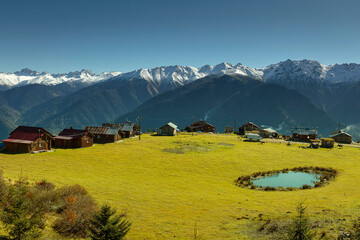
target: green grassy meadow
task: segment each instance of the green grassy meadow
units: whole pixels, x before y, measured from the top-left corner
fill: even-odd
[[[269,143],[263,144],[240,141],[236,135],[210,134],[197,134],[193,136],[185,134],[172,137],[151,136],[144,134],[140,142],[137,138],[127,139],[123,142],[102,145],[98,144],[91,148],[71,150],[58,149],[54,152],[35,154],[24,154],[16,155],[0,154],[0,165],[5,177],[15,179],[22,175],[32,181],[45,179],[59,186],[67,184],[80,184],[87,188],[92,196],[100,203],[109,203],[120,211],[125,211],[133,224],[127,239],[192,239],[195,222],[199,233],[206,239],[254,239],[256,226],[264,219],[284,219],[294,216],[295,206],[299,201],[306,199],[309,217],[318,221],[321,231],[325,231],[328,237],[334,237],[341,229],[351,226],[351,221],[360,215],[360,149],[349,147],[329,149],[301,149],[296,143],[289,146],[283,143]],[[240,188],[234,185],[234,181],[237,177],[260,171],[277,170],[301,166],[332,167],[340,172],[335,180],[321,188],[283,192],[269,192]]]

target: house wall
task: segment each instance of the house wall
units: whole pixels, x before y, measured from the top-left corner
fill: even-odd
[[[31,152],[38,151],[46,151],[51,150],[51,139],[47,138],[47,136],[45,135],[39,138],[30,145]]]
[[[351,144],[352,142],[352,137],[350,137],[346,135],[339,135],[334,137],[333,136],[334,141],[340,143]]]
[[[167,125],[165,127],[164,125],[161,129],[160,127],[160,135],[169,136],[174,136],[176,133],[176,129],[173,128]]]
[[[60,139],[55,139],[55,147],[60,148],[82,148],[89,147],[93,145],[93,138],[86,135],[81,138],[75,138],[70,140]]]
[[[96,134],[94,134],[93,142],[96,143],[112,143],[117,141],[121,139],[121,136],[119,134],[113,135]]]
[[[30,153],[30,144],[13,143],[5,142],[5,151],[9,153]]]
[[[55,139],[54,142],[54,146],[57,148],[72,148],[71,140],[59,139]]]
[[[309,135],[303,135],[295,133],[293,133],[293,135],[292,139],[298,141],[308,141],[312,139],[314,139],[312,140],[316,139],[316,135],[313,134]]]
[[[321,147],[326,148],[333,148],[334,146],[334,141],[322,140]]]
[[[79,139],[76,139],[77,143],[76,144],[77,147],[82,148],[89,147],[93,146],[93,138],[86,135]]]

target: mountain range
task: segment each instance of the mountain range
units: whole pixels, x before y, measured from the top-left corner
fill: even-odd
[[[331,130],[336,120],[348,125],[360,123],[360,64],[324,65],[316,61],[306,60],[297,61],[287,60],[264,68],[252,68],[239,64],[222,63],[214,66],[208,65],[198,68],[187,66],[166,66],[149,69],[141,69],[126,73],[114,72],[98,74],[85,70],[63,74],[41,73],[28,69],[12,73],[0,73],[0,113],[0,136],[4,137],[15,126],[21,124],[42,126],[56,133],[66,127],[72,126],[81,128],[86,125],[95,125],[107,121],[122,120],[127,117],[131,120],[136,115],[145,115],[145,109],[150,109],[150,105],[162,111],[172,111],[175,107],[189,124],[192,116],[205,119],[207,114],[208,121],[219,122],[218,126],[221,130],[224,124],[236,119],[240,122],[247,120],[288,132],[291,126],[323,127],[326,134]],[[243,85],[228,89],[229,82],[221,80],[221,76],[232,78],[237,82],[250,82],[258,86],[249,88]],[[161,119],[163,124],[172,119],[158,118],[159,113],[152,110],[153,116],[147,115],[148,119]],[[200,111],[184,111],[188,109],[192,109],[192,105],[198,102],[204,105]],[[166,94],[188,97],[182,105],[180,99],[175,99]],[[211,79],[217,79],[216,89],[205,88],[204,84],[214,85]],[[204,94],[186,94],[190,92],[196,92],[193,86],[203,89]],[[146,127],[157,128],[162,122],[158,121]],[[283,118],[283,123],[276,120],[274,114]],[[185,124],[178,115],[176,115],[180,125]],[[166,105],[170,98],[176,105]],[[230,91],[226,94],[220,94],[220,89]],[[312,118],[318,118],[323,120],[318,122]],[[297,101],[304,104],[290,104]],[[263,116],[258,112],[267,113]],[[207,106],[208,101],[213,103]],[[153,104],[157,101],[158,106]]]

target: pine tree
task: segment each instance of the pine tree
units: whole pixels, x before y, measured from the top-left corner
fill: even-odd
[[[89,228],[90,234],[90,238],[93,240],[121,240],[127,234],[131,227],[131,223],[124,219],[124,215],[117,215],[115,209],[111,209],[111,206],[105,205],[101,207],[100,211],[96,212],[90,222],[91,223]]]
[[[305,215],[305,213],[307,206],[304,206],[304,201],[301,201],[297,207],[297,211],[298,215],[294,218],[292,223],[289,228],[288,235],[288,239],[291,240],[309,240],[313,239],[315,234],[311,231],[311,227],[308,219]]]
[[[5,227],[8,234],[8,236],[3,239],[13,239],[17,240],[28,239],[38,239],[41,235],[40,229],[44,227],[43,215],[40,209],[34,208],[34,205],[32,201],[32,195],[24,183],[20,181],[20,182],[14,185],[10,186],[7,194],[2,201],[2,206],[0,218]]]

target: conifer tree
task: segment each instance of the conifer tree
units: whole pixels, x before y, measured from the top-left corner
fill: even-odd
[[[121,240],[127,234],[131,227],[131,223],[124,219],[124,215],[117,215],[115,209],[111,209],[110,205],[105,205],[97,212],[96,212],[90,222],[89,233],[90,231],[90,238],[93,240]]]
[[[16,184],[10,186],[7,194],[2,200],[2,206],[0,218],[5,227],[5,229],[8,233],[6,237],[4,235],[2,239],[12,239],[16,240],[29,239],[38,239],[41,235],[40,229],[44,227],[43,215],[41,209],[35,208],[32,199],[32,193],[28,191],[26,184],[20,181]]]
[[[288,233],[288,239],[291,240],[309,240],[313,239],[315,234],[311,231],[311,227],[308,219],[305,215],[305,213],[307,206],[304,206],[304,201],[301,201],[297,207],[297,216],[294,218],[292,223],[289,228]]]

